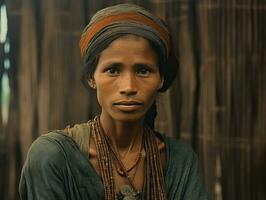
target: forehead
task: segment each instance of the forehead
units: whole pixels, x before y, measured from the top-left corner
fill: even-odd
[[[156,52],[153,50],[148,40],[142,37],[133,35],[126,35],[121,37],[120,37],[111,42],[107,48],[101,52],[100,57],[104,57],[108,56],[108,57],[129,56],[136,56],[146,58],[155,59],[157,60]]]

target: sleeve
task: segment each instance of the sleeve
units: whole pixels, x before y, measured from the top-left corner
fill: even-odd
[[[40,136],[32,145],[28,153],[27,158],[22,170],[21,177],[19,185],[19,192],[21,200],[66,200],[67,198],[64,181],[64,170],[66,167],[66,160],[62,149],[59,144],[51,139]]]
[[[191,162],[190,167],[188,171],[187,177],[187,181],[185,187],[183,195],[182,195],[184,200],[209,200],[210,198],[205,186],[205,185],[200,173],[198,159],[197,155],[193,152],[192,156],[191,157]]]

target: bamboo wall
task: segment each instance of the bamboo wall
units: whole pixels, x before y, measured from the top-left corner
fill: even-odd
[[[63,128],[67,125],[86,121],[98,111],[95,94],[82,87],[79,81],[82,64],[79,54],[78,41],[82,30],[92,14],[103,7],[123,2],[134,2],[151,10],[158,15],[166,19],[170,25],[180,63],[179,75],[170,91],[158,97],[158,116],[155,128],[169,135],[180,139],[193,146],[200,158],[202,171],[208,188],[213,199],[237,199],[258,200],[266,198],[266,164],[265,160],[266,146],[266,57],[266,2],[261,0],[145,0],[140,1],[66,0],[7,0],[9,23],[9,34],[11,45],[11,68],[9,74],[11,91],[10,118],[7,126],[3,127],[1,123],[0,152],[1,159],[0,166],[0,195],[1,199],[17,199],[17,186],[19,174],[28,149],[33,140],[47,130]]]

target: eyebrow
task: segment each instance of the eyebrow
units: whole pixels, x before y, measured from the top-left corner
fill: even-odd
[[[122,65],[122,63],[118,62],[109,62],[111,63],[107,62],[107,63],[103,65],[106,67],[121,67]]]
[[[158,67],[159,66],[148,63],[138,63],[134,64],[134,67],[138,68],[145,67],[149,68],[150,69],[157,69]]]
[[[132,66],[134,67],[138,67],[136,68],[143,67],[147,67],[157,69],[158,67],[158,65],[150,64],[152,63],[142,62],[138,62],[140,63],[136,63]],[[102,64],[103,67],[123,67],[123,63],[121,62],[114,62],[110,61],[112,62],[107,62]]]

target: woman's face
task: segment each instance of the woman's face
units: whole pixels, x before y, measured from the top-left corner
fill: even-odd
[[[94,75],[94,81],[96,85],[98,101],[102,109],[102,115],[106,115],[114,120],[121,121],[132,121],[143,120],[147,111],[155,99],[157,91],[163,84],[163,79],[160,75],[157,57],[156,53],[150,46],[148,41],[144,38],[132,35],[126,35],[115,40],[101,53]]]

